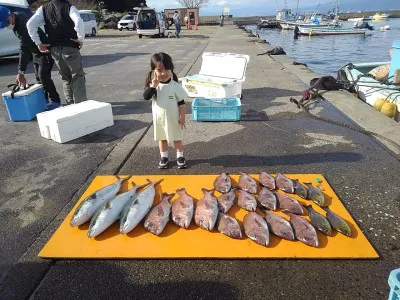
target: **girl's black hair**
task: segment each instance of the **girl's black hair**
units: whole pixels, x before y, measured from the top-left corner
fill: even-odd
[[[166,70],[171,70],[171,71],[173,75],[172,77],[174,81],[178,82],[178,78],[176,74],[174,72],[174,66],[172,60],[172,59],[169,54],[162,52],[161,52],[154,54],[151,58],[150,64],[151,66],[151,71],[147,74],[145,86],[146,88],[150,86],[152,80],[152,76],[154,71],[160,63],[163,65]]]

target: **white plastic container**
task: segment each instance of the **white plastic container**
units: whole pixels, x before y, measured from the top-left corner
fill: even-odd
[[[249,59],[249,55],[229,53],[205,52],[202,56],[202,66],[199,74],[181,78],[183,87],[188,94],[189,97],[206,98],[225,98],[232,97],[241,98],[242,94],[242,84],[245,80],[245,73]]]
[[[114,124],[111,104],[92,100],[88,100],[80,103],[58,108],[50,111],[37,114],[37,118],[41,135],[47,139],[51,139],[59,143],[64,143],[111,126]]]

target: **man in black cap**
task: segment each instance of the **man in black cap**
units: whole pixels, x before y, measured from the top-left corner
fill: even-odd
[[[59,72],[62,78],[64,95],[68,104],[73,103],[78,103],[87,100],[86,89],[85,76],[81,60],[81,55],[79,49],[82,47],[84,38],[84,25],[77,9],[66,0],[53,0],[41,6],[31,18],[27,24],[28,31],[30,36],[42,53],[51,53],[59,69]],[[43,43],[40,38],[37,32],[38,28],[43,25],[48,36],[48,43]]]
[[[48,107],[49,110],[61,106],[60,97],[57,91],[51,76],[51,71],[54,64],[54,60],[49,53],[41,53],[28,34],[27,27],[28,16],[22,12],[16,11],[12,13],[5,7],[1,5],[0,10],[3,11],[2,15],[7,16],[1,27],[5,27],[12,30],[16,36],[20,41],[19,64],[18,69],[18,73],[16,80],[20,86],[25,87],[27,83],[26,81],[25,74],[32,55],[33,55],[33,60],[36,79],[39,84],[42,84],[45,92],[46,99],[49,100]],[[47,40],[47,36],[39,27],[38,32],[40,39],[45,44]],[[33,7],[37,1],[34,1],[32,4]]]

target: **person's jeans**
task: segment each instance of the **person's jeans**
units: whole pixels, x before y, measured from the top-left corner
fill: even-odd
[[[54,63],[54,59],[49,55],[35,54],[33,60],[36,79],[38,83],[43,85],[43,88],[45,92],[46,99],[52,101],[50,102],[55,102],[60,103],[60,97],[57,91],[53,81],[51,77],[51,73]]]
[[[175,24],[175,30],[177,36],[178,34],[178,37],[181,31],[181,24]]]
[[[64,95],[68,104],[73,103],[78,103],[87,100],[85,76],[81,60],[81,56],[80,52],[78,48],[72,47],[57,46],[51,48],[51,52],[56,64],[59,69],[59,73],[62,78]]]

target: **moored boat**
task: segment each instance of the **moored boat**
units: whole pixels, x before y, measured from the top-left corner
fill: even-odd
[[[377,13],[375,15],[371,16],[371,19],[376,21],[379,20],[386,20],[391,16],[387,14],[383,14]]]
[[[366,29],[348,28],[326,28],[310,27],[312,28],[299,27],[299,34],[302,35],[312,36],[329,35],[346,35],[350,34],[363,35],[366,33]]]
[[[352,83],[357,94],[360,99],[377,109],[382,107],[383,103],[393,103],[397,106],[397,110],[394,115],[394,120],[400,123],[400,86],[392,85],[383,83],[377,80],[369,74],[370,71],[379,67],[388,66],[392,62],[374,62],[372,63],[348,64],[342,67],[347,79]]]

